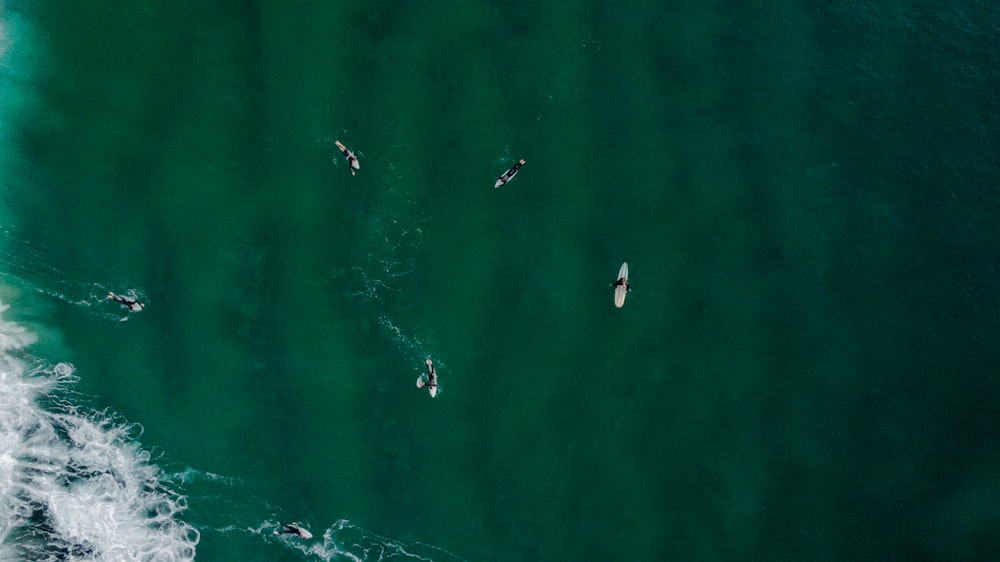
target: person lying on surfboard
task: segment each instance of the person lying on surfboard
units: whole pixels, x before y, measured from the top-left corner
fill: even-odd
[[[525,164],[525,160],[521,159],[519,162],[505,172],[505,173],[498,177],[495,183],[495,188],[499,188],[509,182],[517,173],[520,167]]]
[[[312,534],[307,530],[295,523],[288,524],[284,524],[280,530],[274,530],[273,534],[292,534],[304,539],[308,539],[312,538]]]
[[[128,308],[131,311],[136,312],[142,310],[144,306],[144,303],[140,302],[135,298],[122,295],[118,295],[109,291],[108,298],[113,300]]]
[[[416,384],[417,388],[422,388],[427,385],[431,397],[435,397],[438,389],[436,370],[431,359],[427,358],[425,362],[426,364],[427,373],[418,377]]]
[[[631,291],[631,286],[628,281],[628,266],[627,262],[623,262],[619,271],[617,280],[611,285],[615,288],[614,303],[617,308],[622,308],[624,304],[626,296]]]
[[[336,140],[335,143],[337,147],[344,155],[347,158],[352,176],[355,175],[356,170],[359,170],[360,167],[358,159],[352,151],[348,149],[338,140]]]

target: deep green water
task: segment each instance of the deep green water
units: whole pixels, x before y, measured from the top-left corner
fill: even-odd
[[[190,499],[185,518],[201,531],[198,560],[319,560],[254,531],[269,521],[303,520],[317,536],[341,520],[436,560],[990,560],[1000,554],[1000,160],[1000,6],[989,1],[795,3],[549,2],[82,3],[6,1],[0,103],[4,279],[23,290],[12,311],[41,332],[36,353],[75,364],[86,400],[143,426],[141,442],[167,471],[199,475],[176,487]],[[634,289],[622,310],[613,308],[610,284],[622,260],[629,262]],[[413,386],[426,356],[437,361],[443,391],[435,400]],[[125,321],[103,295],[133,288],[148,306]],[[362,169],[353,178],[333,144],[337,138],[359,153]],[[528,161],[514,181],[495,191],[492,180],[520,157]]]

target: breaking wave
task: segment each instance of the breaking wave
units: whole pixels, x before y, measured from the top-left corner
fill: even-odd
[[[65,363],[51,364],[27,353],[27,349],[38,337],[16,323],[0,320],[0,524],[0,560],[70,561],[77,560],[140,561],[194,560],[199,532],[178,517],[187,508],[186,498],[168,486],[168,478],[135,439],[140,429],[107,412],[88,411],[74,400],[73,388],[77,380],[72,365]],[[8,308],[0,305],[0,316]]]

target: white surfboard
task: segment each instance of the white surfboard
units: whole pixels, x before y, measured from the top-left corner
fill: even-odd
[[[628,278],[628,263],[624,261],[620,268],[618,275],[618,280],[624,280],[625,284],[615,285],[614,303],[617,308],[623,307],[628,290],[627,286]]]

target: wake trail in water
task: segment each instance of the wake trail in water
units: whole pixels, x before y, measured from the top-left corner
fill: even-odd
[[[219,521],[195,523],[203,534],[216,533],[237,543],[245,536],[265,545],[275,545],[298,554],[304,560],[369,562],[436,561],[442,562],[461,561],[461,557],[436,546],[416,541],[401,541],[373,532],[346,519],[340,519],[319,533],[310,523],[300,520],[294,522],[314,535],[307,539],[281,532],[285,525],[294,521],[283,508],[266,499],[249,498],[241,489],[246,484],[240,479],[188,467],[171,475],[169,481],[185,485],[195,503],[229,504],[224,513],[246,514],[242,517],[223,516]]]
[[[144,303],[149,303],[148,296],[140,289],[123,289],[122,285],[81,281],[51,264],[46,249],[31,242],[14,236],[12,229],[8,228],[0,232],[0,247],[5,248],[0,254],[0,279],[7,285],[31,290],[54,300],[71,306],[84,314],[108,321],[126,321],[129,317],[128,310],[108,299],[108,293],[113,292],[130,297]],[[45,280],[45,285],[33,283],[32,279]]]
[[[414,561],[437,562],[460,561],[464,559],[443,549],[423,543],[394,540],[377,534],[352,523],[344,518],[325,529],[321,537],[304,540],[291,534],[274,534],[275,530],[281,527],[281,523],[275,520],[264,521],[255,528],[247,529],[252,533],[259,535],[266,541],[279,543],[287,549],[299,552],[308,560],[336,561],[347,560],[354,562],[393,562]]]
[[[372,196],[378,199],[367,207],[357,221],[362,235],[357,238],[364,250],[360,263],[333,272],[334,279],[346,286],[345,293],[349,301],[364,312],[378,329],[380,335],[391,343],[406,363],[414,365],[422,372],[424,360],[432,356],[427,344],[417,334],[424,330],[417,323],[405,320],[405,311],[412,307],[407,285],[417,266],[417,261],[423,241],[423,225],[427,220],[419,203],[411,193],[397,188],[396,182],[402,179],[389,176],[383,180],[383,190]],[[395,170],[393,163],[387,159],[384,164],[389,171]],[[388,148],[390,154],[402,149],[401,145]]]
[[[213,473],[188,468],[171,476],[171,481],[197,485],[202,484],[208,487],[191,495],[195,502],[211,498],[212,503],[231,503],[226,512],[246,514],[246,518],[226,519],[196,526],[204,533],[216,533],[232,540],[248,536],[257,542],[267,545],[276,545],[296,553],[306,560],[370,562],[435,561],[441,562],[462,561],[461,557],[441,548],[421,542],[392,539],[355,524],[347,519],[339,519],[320,533],[309,523],[299,520],[294,522],[314,536],[306,538],[282,532],[285,525],[294,521],[290,518],[280,516],[285,510],[264,499],[256,498],[236,501],[232,499],[246,495],[232,491],[245,485],[241,480]],[[264,519],[255,519],[255,514],[264,514]]]

